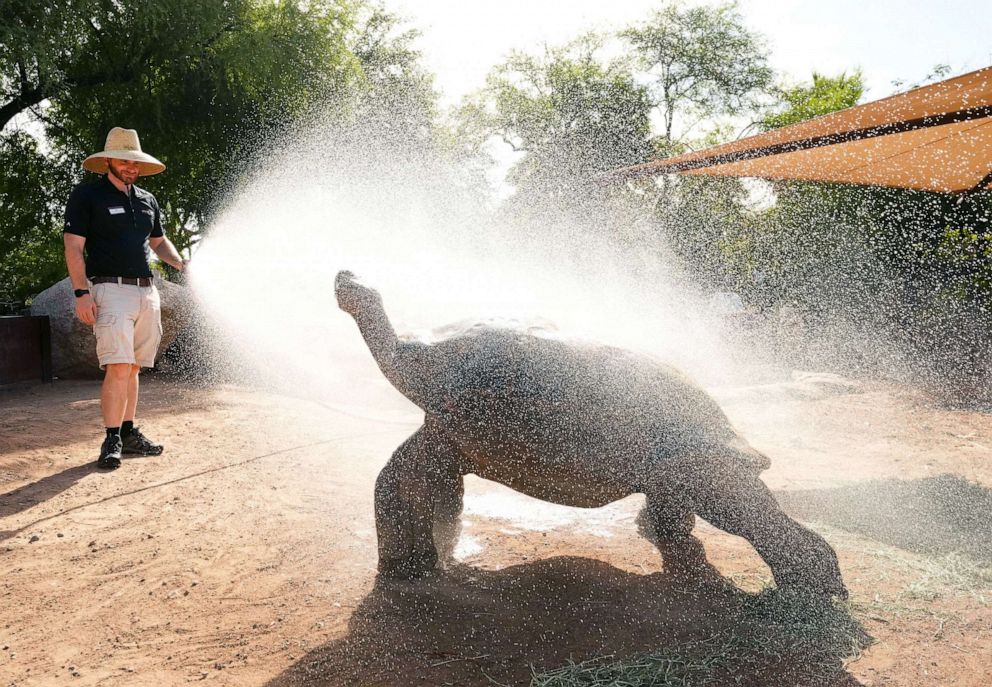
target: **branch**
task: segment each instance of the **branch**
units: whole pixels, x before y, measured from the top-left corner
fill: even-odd
[[[199,45],[205,49],[209,48],[215,44],[221,37],[224,33],[233,31],[239,27],[234,23],[229,23],[217,31],[204,42]]]
[[[22,92],[28,88],[29,84],[26,68],[22,60],[18,60],[17,65],[19,74],[21,89]]]
[[[519,147],[510,139],[509,134],[503,133],[500,136],[504,142],[508,144],[514,152],[525,152],[527,151],[526,147]]]
[[[42,122],[46,126],[58,130],[63,136],[68,137],[72,136],[65,128],[53,121],[38,110],[36,105],[33,105],[27,108],[35,118]]]
[[[739,140],[747,134],[762,124],[762,121],[758,120],[759,121],[753,121],[748,124],[740,130],[735,139],[735,140]]]
[[[28,80],[26,67],[19,60],[18,65],[21,87],[20,93],[11,100],[0,107],[0,131],[4,128],[17,114],[39,103],[48,97],[47,88],[39,72],[39,82],[33,86]]]

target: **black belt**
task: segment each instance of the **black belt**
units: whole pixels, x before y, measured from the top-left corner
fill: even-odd
[[[89,281],[94,284],[105,283],[114,283],[140,286],[143,287],[148,287],[152,285],[153,281],[151,277],[89,277]]]

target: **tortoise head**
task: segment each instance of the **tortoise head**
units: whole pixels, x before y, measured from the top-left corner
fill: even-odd
[[[361,283],[354,273],[343,269],[335,277],[335,293],[339,307],[354,317],[362,311],[371,308],[382,309],[381,295],[375,290]]]

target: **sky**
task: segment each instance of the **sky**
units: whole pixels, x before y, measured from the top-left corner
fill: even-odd
[[[813,70],[830,75],[861,68],[868,86],[866,101],[881,98],[901,90],[891,84],[898,79],[910,83],[921,80],[938,64],[949,64],[953,76],[992,64],[992,0],[740,0],[738,7],[748,27],[763,34],[768,42],[771,64],[790,84],[809,80]],[[661,0],[385,0],[388,8],[404,17],[423,33],[419,45],[428,67],[435,73],[443,104],[454,104],[464,95],[483,86],[487,72],[511,50],[539,51],[542,45],[559,45],[590,29],[613,30],[647,19],[653,10],[661,6]]]

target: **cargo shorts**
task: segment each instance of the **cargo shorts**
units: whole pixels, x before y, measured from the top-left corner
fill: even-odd
[[[158,292],[154,285],[143,287],[135,285],[114,283],[98,283],[89,286],[97,311],[96,321],[93,328],[96,339],[97,356],[101,370],[108,364],[130,364],[148,368],[153,367],[162,335],[160,300]]]

